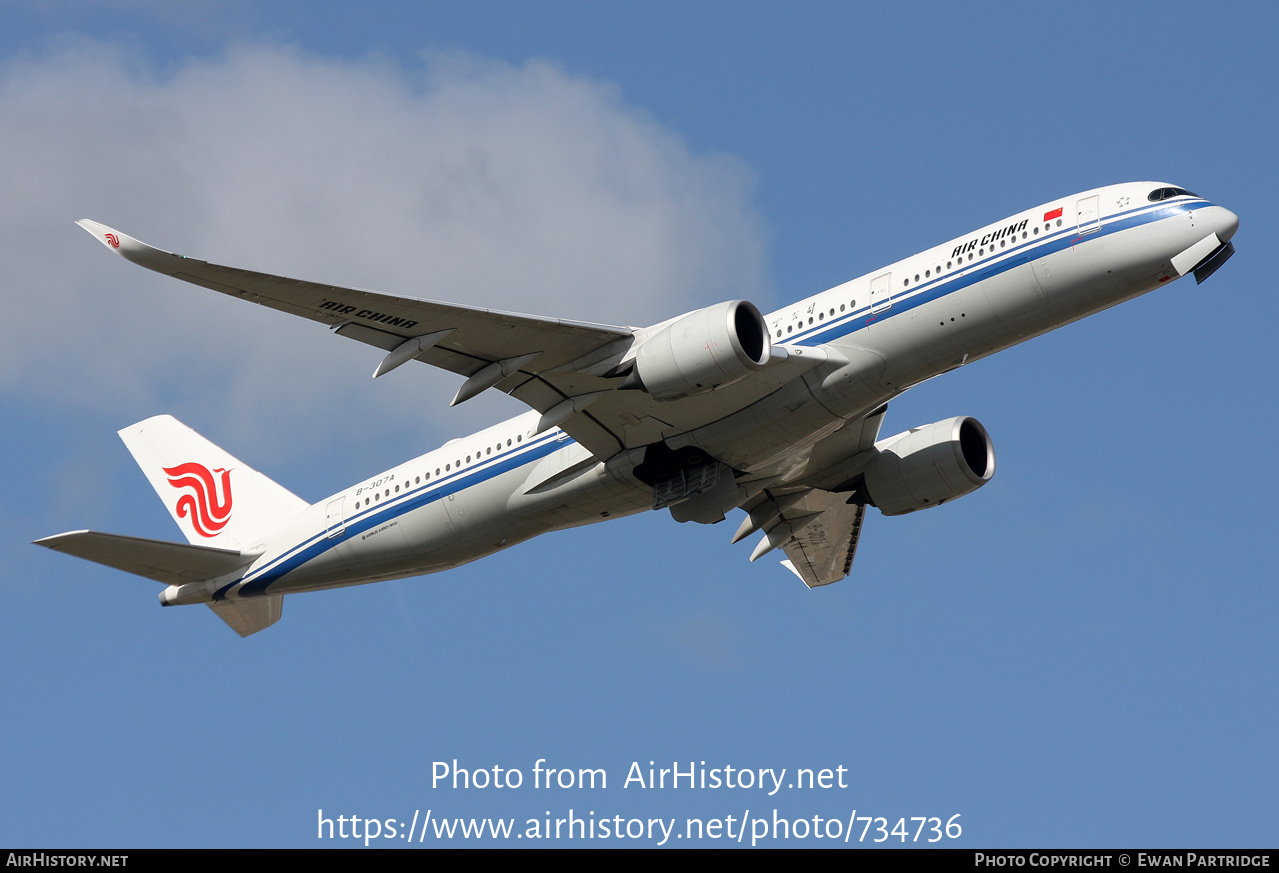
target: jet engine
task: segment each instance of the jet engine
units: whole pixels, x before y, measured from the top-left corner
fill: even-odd
[[[658,400],[670,400],[703,393],[734,382],[763,367],[770,358],[771,344],[766,325],[758,309],[749,302],[739,300],[725,302],[681,316],[644,342],[637,352],[634,369],[626,387],[642,388]]]
[[[913,429],[877,443],[875,455],[867,466],[864,474],[866,491],[872,504],[885,515],[899,515],[934,506],[970,493],[990,480],[995,470],[993,445],[985,428],[975,418],[960,416]]]

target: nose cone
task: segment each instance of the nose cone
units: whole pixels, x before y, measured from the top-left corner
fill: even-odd
[[[1229,242],[1238,228],[1239,222],[1237,215],[1227,209],[1220,207],[1216,207],[1213,219],[1214,229],[1221,242]]]

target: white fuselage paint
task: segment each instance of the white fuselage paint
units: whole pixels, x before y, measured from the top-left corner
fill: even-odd
[[[1234,214],[1193,195],[1152,203],[1146,197],[1159,183],[1133,183],[1096,189],[1036,207],[766,315],[772,343],[822,348],[830,360],[754,404],[696,430],[667,439],[672,448],[692,444],[747,475],[757,491],[803,474],[803,465],[793,462],[819,441],[920,382],[1146,292],[1179,276],[1170,260],[1214,231],[1226,242],[1238,224]],[[435,572],[464,564],[542,533],[636,513],[652,507],[652,490],[631,474],[642,450],[626,451],[602,463],[557,428],[535,435],[538,413],[531,412],[442,447],[318,503],[268,536],[253,566],[220,582],[217,597],[232,598],[329,588]]]

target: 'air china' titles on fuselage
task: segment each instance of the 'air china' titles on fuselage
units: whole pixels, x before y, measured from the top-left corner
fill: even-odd
[[[1007,236],[1014,235],[1024,230],[1028,224],[1028,219],[1026,219],[973,239],[966,243],[958,246],[953,250],[951,257],[956,258],[981,246],[985,246],[995,242]]]
[[[406,319],[367,309],[356,311],[357,307],[337,301],[324,300],[318,308],[337,314],[346,315],[356,318],[368,320],[392,326],[407,328],[412,328],[418,323],[416,320]]]

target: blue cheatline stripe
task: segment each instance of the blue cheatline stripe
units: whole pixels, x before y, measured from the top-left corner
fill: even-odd
[[[249,574],[220,588],[214,595],[214,600],[223,600],[229,589],[242,582],[238,595],[247,597],[268,594],[267,587],[311,560],[357,535],[434,502],[536,461],[572,444],[573,440],[561,438],[561,432],[556,428],[543,437],[486,461],[483,465],[464,470],[404,492],[395,499],[372,507],[347,519],[342,533],[332,537],[328,536],[328,527]]]
[[[782,342],[817,344],[827,343],[1030,262],[1074,246],[1081,240],[1086,242],[1179,214],[1212,203],[1200,198],[1173,203],[1145,204],[1104,219],[1097,230],[1079,235],[1077,225],[1066,226],[1054,233],[1013,245],[964,267],[961,272],[921,283],[908,293],[899,295],[889,294],[893,306],[882,314],[870,315],[870,304],[847,315],[789,336]],[[213,599],[222,600],[228,590],[243,581],[241,596],[263,595],[269,585],[339,544],[380,524],[537,460],[573,443],[555,428],[545,436],[475,468],[455,473],[402,494],[398,499],[371,508],[348,519],[341,534],[329,538],[327,528],[242,578],[220,588]]]
[[[1080,235],[1076,224],[1052,234],[1020,243],[964,267],[962,274],[936,278],[921,283],[908,293],[894,294],[890,291],[891,309],[872,315],[869,305],[846,315],[775,341],[785,343],[799,343],[817,345],[830,342],[939,298],[971,286],[982,280],[1015,268],[1030,260],[1042,258],[1074,246],[1080,241],[1087,242],[1212,204],[1203,199],[1146,205],[1110,216],[1098,229]]]

